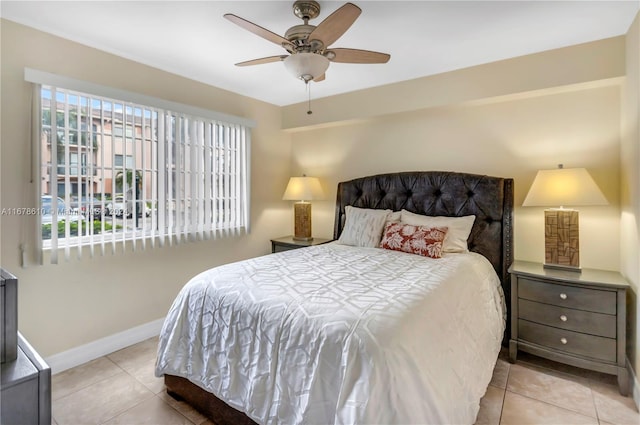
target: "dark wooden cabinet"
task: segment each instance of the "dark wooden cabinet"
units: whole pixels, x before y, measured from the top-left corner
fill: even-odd
[[[626,326],[626,292],[629,286],[627,281],[617,272],[591,269],[584,269],[580,272],[544,268],[541,264],[529,262],[515,261],[509,270],[512,275],[511,300],[511,339],[509,345],[510,360],[515,363],[519,350],[574,366],[617,375],[620,393],[627,396],[629,386],[629,380],[625,362]]]

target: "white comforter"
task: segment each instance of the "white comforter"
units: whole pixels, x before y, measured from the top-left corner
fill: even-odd
[[[500,348],[504,328],[503,299],[498,278],[488,261],[478,254],[448,254],[439,260],[375,248],[357,248],[332,243],[255,258],[211,269],[193,278],[180,292],[167,315],[161,334],[155,375],[170,374],[187,378],[262,424],[470,424],[474,422]]]

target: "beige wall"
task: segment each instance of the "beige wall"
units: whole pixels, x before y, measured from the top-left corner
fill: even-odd
[[[0,264],[19,277],[19,329],[44,357],[56,354],[163,317],[180,287],[195,273],[216,265],[271,252],[269,239],[290,233],[290,206],[280,200],[290,174],[290,136],[280,130],[280,108],[195,82],[3,20],[1,30],[1,154],[0,208],[34,206],[39,187],[29,182],[30,150],[29,133],[30,85],[24,82],[24,68],[28,67],[147,95],[249,118],[258,122],[252,134],[252,231],[250,235],[148,250],[73,261],[55,266],[51,265],[20,267],[19,245],[35,231],[35,224],[19,217],[6,215],[0,218]]]
[[[606,207],[580,207],[581,263],[583,267],[621,270],[621,240],[623,265],[638,278],[638,231],[635,223],[638,208],[637,35],[629,34],[625,48],[625,36],[503,61],[374,89],[312,101],[313,116],[307,119],[305,103],[284,107],[283,125],[292,135],[292,172],[317,176],[323,179],[328,201],[314,203],[314,229],[317,236],[331,236],[336,182],[374,173],[419,170],[452,170],[515,178],[515,255],[516,259],[543,262],[544,245],[543,208],[520,207],[538,169],[553,168],[560,162],[569,167],[587,167],[611,204]],[[623,89],[627,73],[637,74],[626,83],[633,85],[633,130],[625,150],[631,151],[633,157],[625,160],[636,177],[621,175],[621,132]],[[633,204],[631,232],[621,238],[621,224],[630,213],[621,210],[621,180],[634,179],[627,191],[635,198],[624,202]],[[637,329],[630,333],[629,347],[637,347]],[[635,57],[636,65],[625,67],[625,55]],[[635,356],[636,348],[629,348],[630,355]],[[635,43],[627,43],[634,36]]]
[[[621,181],[621,271],[630,282],[633,288],[628,301],[629,324],[628,329],[630,336],[628,343],[630,359],[636,374],[640,373],[640,356],[638,346],[640,339],[640,300],[638,294],[640,287],[640,14],[638,14],[626,37],[626,76],[622,99],[622,108]]]
[[[413,111],[442,106],[458,105],[470,102],[482,102],[502,96],[511,97],[515,94],[526,94],[535,91],[539,94],[550,89],[570,90],[575,85],[591,85],[595,82],[605,83],[609,79],[619,78],[625,74],[625,46],[624,37],[615,37],[598,41],[486,64],[436,75],[330,97],[312,100],[313,115],[307,115],[307,102],[287,106],[283,108],[282,128],[291,130],[302,129],[312,126],[331,125],[335,123]],[[314,92],[316,97],[322,94],[320,85]],[[326,74],[330,79],[331,68]]]
[[[392,86],[323,99],[314,108],[315,122],[303,127],[303,104],[286,107],[283,122],[291,126],[293,171],[324,178],[328,201],[314,204],[315,233],[322,237],[331,235],[336,182],[373,173],[416,170],[450,170],[515,178],[515,257],[522,260],[543,261],[543,208],[524,208],[520,206],[538,169],[554,168],[561,162],[566,167],[587,167],[611,204],[604,207],[584,207],[580,209],[581,231],[581,265],[619,271],[620,247],[620,106],[624,67],[624,36],[575,47],[579,54],[569,48],[559,49],[572,59],[572,66],[559,76],[555,74],[539,76],[540,70],[557,70],[567,59],[556,50],[401,83],[401,91],[427,97],[423,102],[410,98],[409,103],[435,105],[397,113],[405,107],[407,95],[395,98]],[[486,88],[480,91],[468,81],[512,80],[514,70],[518,70],[519,86],[511,81],[511,94],[498,84],[492,83],[493,91]],[[593,64],[593,57],[613,50],[622,55],[598,66],[589,77],[585,75],[584,68]],[[359,102],[368,107],[357,111],[347,105]],[[438,87],[432,97],[425,94],[425,87]],[[461,92],[460,83],[467,80],[468,94]],[[336,115],[343,111],[344,121]],[[453,96],[448,100],[449,87]],[[574,62],[582,60],[584,67]]]
[[[362,122],[293,133],[293,171],[322,177],[328,195],[327,202],[314,203],[314,229],[317,236],[330,236],[333,228],[333,205],[336,183],[342,180],[382,172],[421,170],[449,170],[515,178],[515,257],[523,260],[542,261],[544,252],[543,209],[520,207],[537,170],[543,168],[554,168],[558,162],[568,167],[585,167],[590,171],[610,202],[608,207],[581,207],[581,258],[583,266],[617,270],[619,266],[619,209],[618,204],[620,91],[617,85],[473,106],[457,105],[385,116]]]

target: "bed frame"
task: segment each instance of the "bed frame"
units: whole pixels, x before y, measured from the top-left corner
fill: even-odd
[[[507,307],[510,312],[510,277],[508,269],[513,259],[513,179],[452,172],[428,171],[381,174],[338,183],[334,231],[333,238],[338,239],[345,224],[345,207],[349,205],[362,208],[389,209],[396,211],[404,209],[419,214],[434,216],[460,216],[475,215],[476,217],[468,242],[469,250],[483,255],[490,261],[501,281]],[[255,423],[243,413],[232,408],[212,394],[183,378],[165,374],[165,383],[168,394],[179,400],[183,400],[211,419],[218,425],[254,425]],[[507,313],[507,323],[503,345],[509,340],[510,320]]]

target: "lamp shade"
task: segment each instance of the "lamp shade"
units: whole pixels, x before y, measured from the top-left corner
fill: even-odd
[[[285,58],[284,63],[286,69],[297,78],[301,79],[308,82],[319,76],[323,75],[328,68],[330,63],[326,57],[320,54],[312,53],[296,53]]]
[[[318,178],[302,176],[304,177],[291,177],[288,184],[282,199],[284,200],[307,201],[323,199],[324,195]]]
[[[553,170],[539,170],[531,187],[523,203],[523,206],[543,206],[550,207],[573,206],[606,205],[609,203],[593,179],[585,168],[563,168],[561,167]]]

